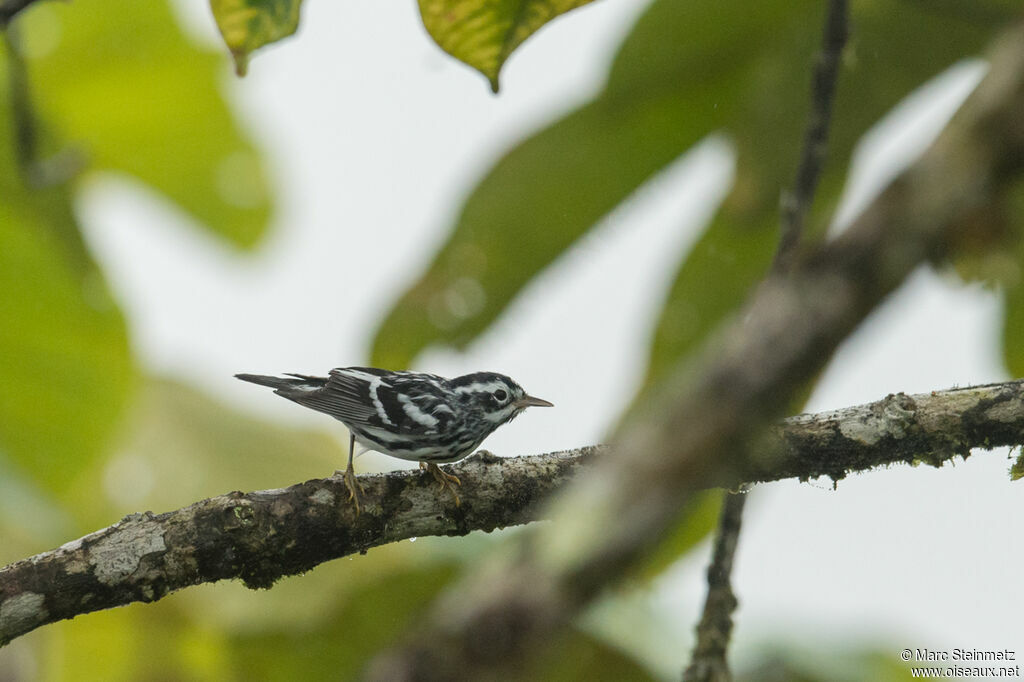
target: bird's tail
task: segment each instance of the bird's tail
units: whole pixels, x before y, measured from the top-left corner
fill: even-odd
[[[279,377],[263,375],[247,374],[235,374],[238,379],[252,383],[273,388],[280,393],[289,389],[303,388],[308,389],[322,387],[326,382],[326,378],[294,374],[287,374],[286,377]]]

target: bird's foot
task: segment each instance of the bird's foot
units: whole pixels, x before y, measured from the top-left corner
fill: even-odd
[[[426,463],[420,462],[420,468],[429,471],[440,484],[442,488],[448,490],[452,495],[454,499],[456,507],[461,507],[461,501],[453,485],[461,485],[461,481],[457,476],[447,473],[442,470],[434,462]]]
[[[362,486],[358,481],[353,469],[350,465],[343,473],[343,480],[350,494],[348,500],[354,504],[355,512],[357,516],[361,513],[360,502],[359,496],[365,491]]]

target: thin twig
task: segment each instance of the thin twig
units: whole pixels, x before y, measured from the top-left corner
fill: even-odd
[[[41,155],[40,134],[40,118],[33,104],[28,67],[20,48],[18,26],[0,21],[0,32],[7,57],[9,96],[11,113],[14,154],[17,167],[25,184],[32,189],[43,189],[65,184],[81,172],[87,166],[87,156],[80,150],[73,147],[63,148],[45,158]],[[85,253],[80,236],[76,233],[70,236],[78,253]],[[81,262],[91,262],[86,256]],[[1,12],[5,5],[0,5]]]
[[[745,491],[726,493],[716,533],[712,561],[707,570],[708,592],[702,617],[697,627],[697,641],[690,665],[683,673],[683,682],[728,682],[732,679],[726,659],[726,654],[733,625],[731,616],[738,603],[731,587],[730,578],[742,523],[743,510],[747,496]]]
[[[8,25],[14,17],[27,7],[35,2],[35,0],[6,0],[0,3],[0,29]]]
[[[782,200],[782,227],[779,246],[773,267],[779,272],[787,272],[798,250],[802,236],[804,221],[814,196],[825,160],[828,133],[841,54],[848,36],[847,0],[830,0],[825,19],[822,48],[818,55],[812,79],[811,109],[800,161],[793,191],[785,193]]]
[[[2,31],[4,47],[7,54],[8,84],[13,127],[15,156],[18,167],[26,183],[33,184],[35,167],[37,158],[38,138],[35,113],[32,106],[26,62],[20,50],[17,26],[8,25]]]

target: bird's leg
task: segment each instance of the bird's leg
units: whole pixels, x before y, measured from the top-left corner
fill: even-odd
[[[457,507],[461,507],[461,501],[453,485],[461,485],[460,479],[456,476],[445,472],[439,468],[437,464],[432,462],[426,463],[426,467],[424,467],[424,463],[420,461],[420,469],[426,468],[441,485],[442,489],[447,489],[453,496]]]
[[[354,453],[354,435],[350,433],[350,450],[348,464],[343,476],[345,484],[350,493],[349,501],[354,502],[357,517],[360,513],[360,509],[359,494],[364,492],[355,475],[353,463]]]

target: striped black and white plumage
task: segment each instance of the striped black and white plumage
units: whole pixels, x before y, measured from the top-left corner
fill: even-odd
[[[363,447],[402,459],[423,462],[443,463],[456,461],[469,455],[498,427],[510,421],[529,406],[551,406],[549,402],[530,396],[511,378],[498,373],[480,372],[449,379],[431,374],[360,367],[332,369],[328,378],[290,374],[285,378],[244,374],[235,375],[240,379],[274,388],[275,393],[306,407],[325,413],[344,423]]]
[[[498,373],[480,372],[449,379],[432,374],[361,367],[331,369],[328,378],[287,373],[285,377],[244,374],[235,375],[238,379],[274,388],[277,394],[299,404],[332,416],[345,424],[350,432],[350,450],[345,482],[359,512],[359,487],[353,468],[354,443],[394,457],[424,463],[437,480],[452,493],[458,506],[459,498],[452,485],[460,483],[457,477],[441,471],[436,464],[456,461],[470,455],[488,435],[530,406],[551,406],[550,402],[530,396],[511,378]]]

